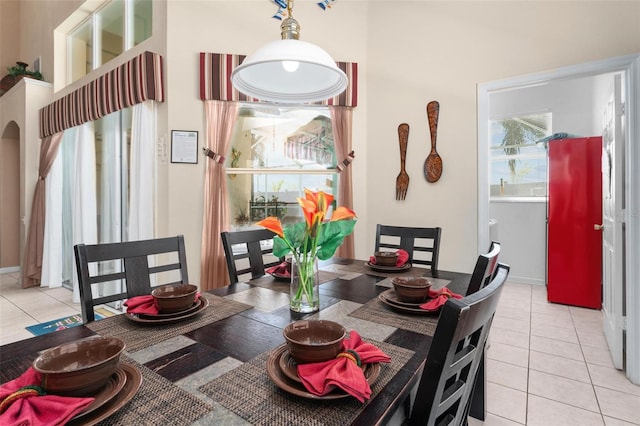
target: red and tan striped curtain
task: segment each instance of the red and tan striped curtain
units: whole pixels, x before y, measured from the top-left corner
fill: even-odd
[[[50,104],[40,110],[40,137],[42,138],[85,123],[96,120],[111,113],[143,102],[147,100],[164,101],[163,64],[161,55],[151,52],[144,52],[131,60]]]

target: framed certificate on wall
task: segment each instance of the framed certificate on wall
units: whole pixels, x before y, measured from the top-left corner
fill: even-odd
[[[184,163],[197,164],[198,160],[197,150],[198,150],[198,131],[172,130],[171,135],[171,163]]]

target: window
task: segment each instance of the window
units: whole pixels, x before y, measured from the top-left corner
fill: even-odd
[[[544,144],[536,142],[551,134],[551,113],[542,113],[518,116],[499,120],[490,121],[490,196],[495,197],[546,197],[547,168],[546,151]]]
[[[110,0],[102,5],[87,16],[86,10],[80,9],[65,22],[61,27],[73,26],[72,30],[66,31],[67,64],[68,74],[67,83],[72,83],[90,72],[108,62],[134,46],[151,37],[152,33],[152,0]]]
[[[226,167],[231,224],[236,230],[268,216],[278,216],[284,223],[297,222],[303,220],[296,198],[304,196],[304,189],[321,190],[336,196],[338,185],[337,162],[334,147],[332,126],[329,111],[326,107],[299,109],[289,109],[273,106],[241,106],[233,133],[231,150],[226,157]]]

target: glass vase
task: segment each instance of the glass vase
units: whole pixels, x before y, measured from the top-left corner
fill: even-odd
[[[290,299],[290,310],[300,313],[309,313],[319,311],[319,286],[318,259],[314,257],[313,259],[300,260],[300,262],[296,262],[295,258],[292,259],[291,272]]]

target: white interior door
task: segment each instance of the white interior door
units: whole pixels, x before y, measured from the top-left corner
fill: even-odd
[[[624,221],[625,196],[624,179],[625,174],[624,165],[624,151],[625,145],[623,124],[624,106],[622,96],[622,79],[620,74],[615,74],[610,96],[604,111],[603,148],[602,164],[603,172],[603,222],[602,226],[603,236],[603,298],[602,305],[604,333],[616,368],[623,369],[625,352],[623,336],[625,328],[625,302],[624,298],[625,290],[624,258],[625,254],[623,229]]]

